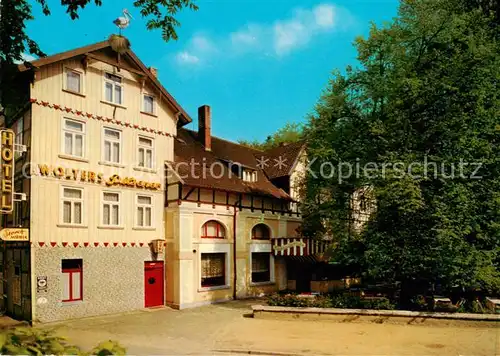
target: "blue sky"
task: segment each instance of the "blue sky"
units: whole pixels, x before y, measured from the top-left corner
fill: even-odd
[[[124,33],[130,40],[134,51],[146,65],[158,68],[161,82],[194,119],[189,128],[196,128],[197,107],[206,103],[212,107],[212,131],[214,135],[235,141],[239,139],[264,139],[288,122],[302,122],[313,109],[333,70],[356,64],[356,52],[352,44],[357,35],[367,36],[371,21],[379,24],[396,16],[398,0],[305,1],[301,0],[213,0],[197,1],[200,8],[197,12],[186,10],[177,16],[183,26],[178,30],[179,40],[165,43],[159,31],[147,31],[138,10],[133,7],[133,0],[103,0],[103,7],[90,5],[81,13],[78,21],[72,21],[58,4],[52,1],[52,15],[44,18],[37,3],[32,6],[36,19],[28,23],[28,32],[49,55],[102,40],[118,31],[112,22],[126,6],[135,19]]]

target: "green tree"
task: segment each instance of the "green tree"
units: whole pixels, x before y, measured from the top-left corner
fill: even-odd
[[[344,75],[335,73],[306,128],[309,158],[312,163],[312,171],[307,180],[307,197],[303,207],[305,218],[304,229],[311,235],[332,231],[336,237],[335,260],[368,279],[389,282],[401,282],[403,299],[437,284],[448,290],[454,286],[500,292],[500,55],[498,1],[436,0],[406,0],[401,2],[398,15],[393,22],[382,27],[372,26],[368,39],[356,39],[360,68],[348,68]],[[354,192],[365,186],[372,187],[376,209],[362,231],[355,230],[352,196]],[[331,162],[337,170],[325,172],[326,162]],[[482,179],[470,178],[478,165],[480,170],[475,174]],[[462,177],[459,172],[461,160],[470,164],[462,167]],[[403,168],[411,170],[412,175],[401,173]],[[453,164],[455,168],[455,178],[450,178]],[[347,174],[349,166],[353,168],[353,174]],[[360,175],[354,170],[360,166]]]
[[[4,92],[8,90],[12,83],[11,79],[16,67],[15,63],[23,60],[23,54],[27,53],[40,57],[44,57],[45,53],[26,31],[26,22],[34,19],[32,8],[29,0],[1,0],[0,5],[0,103],[5,103]],[[142,17],[147,18],[147,26],[148,30],[160,29],[165,41],[178,39],[176,28],[181,25],[175,17],[184,7],[193,10],[198,10],[195,0],[134,0],[133,6],[139,9]],[[92,3],[98,6],[102,6],[103,0],[61,0],[61,6],[65,7],[68,14],[73,20],[78,19],[79,12]],[[41,7],[41,12],[46,16],[50,15],[50,8],[47,0],[35,0]]]
[[[297,123],[288,122],[283,127],[279,129],[273,134],[267,137],[265,141],[262,142],[257,140],[252,141],[242,140],[237,141],[241,144],[257,149],[265,151],[279,146],[280,144],[287,143],[292,143],[297,142],[303,139],[303,134],[304,128],[303,124]]]

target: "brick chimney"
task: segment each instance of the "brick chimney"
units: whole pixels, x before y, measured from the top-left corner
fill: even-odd
[[[202,144],[205,148],[206,151],[211,151],[211,111],[210,106],[204,105],[198,108],[198,133],[199,139]]]
[[[149,70],[156,79],[158,76],[158,69],[154,67],[150,67],[148,68]]]

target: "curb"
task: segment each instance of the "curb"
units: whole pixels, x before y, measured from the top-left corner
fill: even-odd
[[[235,354],[257,355],[262,356],[301,356],[305,354],[297,353],[282,352],[272,351],[259,351],[247,350],[227,349],[221,349],[217,350],[212,350],[212,352],[220,353]]]
[[[289,307],[273,306],[253,305],[252,309],[254,316],[258,313],[281,314],[292,314],[327,315],[365,316],[384,317],[396,317],[438,319],[472,321],[477,321],[500,322],[500,314],[483,314],[461,313],[446,313],[403,311],[397,310],[382,310],[360,309],[348,309],[326,308],[311,308]]]

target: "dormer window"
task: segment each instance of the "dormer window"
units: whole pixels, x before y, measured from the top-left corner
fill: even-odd
[[[243,181],[250,182],[256,182],[257,180],[257,173],[255,170],[243,169],[242,170],[242,177]]]
[[[116,104],[121,105],[123,104],[123,91],[122,78],[118,76],[109,73],[105,73],[105,101]]]
[[[155,99],[153,96],[145,94],[144,96],[143,94],[143,112],[150,114],[155,115],[155,105],[156,107]]]

